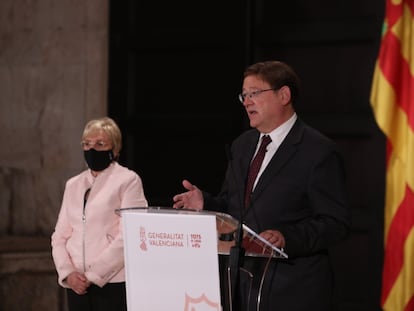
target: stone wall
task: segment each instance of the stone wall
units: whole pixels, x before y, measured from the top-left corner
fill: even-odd
[[[50,239],[60,206],[65,180],[85,168],[79,143],[84,124],[87,120],[106,114],[108,39],[108,2],[100,0],[30,0],[1,0],[0,5],[0,143],[0,248],[0,310],[64,310],[64,293],[58,286],[50,251]]]

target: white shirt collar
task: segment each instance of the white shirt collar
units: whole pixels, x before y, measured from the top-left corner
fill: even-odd
[[[297,119],[297,115],[295,112],[288,120],[275,129],[269,133],[265,134],[261,133],[259,142],[260,141],[261,141],[262,136],[267,135],[268,135],[272,138],[272,143],[276,143],[277,147],[279,145],[287,135],[293,126],[295,122]]]

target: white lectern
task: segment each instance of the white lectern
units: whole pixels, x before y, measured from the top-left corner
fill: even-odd
[[[127,299],[128,311],[143,310],[159,311],[172,310],[197,311],[219,311],[223,310],[220,286],[220,277],[218,255],[230,255],[230,251],[235,244],[236,232],[239,226],[238,221],[227,214],[205,211],[199,211],[161,207],[136,207],[117,210],[122,215],[124,246]],[[246,256],[257,256],[269,258],[285,258],[289,257],[282,250],[270,244],[247,226],[243,224],[243,246]],[[222,287],[231,286],[230,278],[227,278],[227,285]],[[222,289],[222,293],[229,291]]]
[[[143,310],[159,311],[172,310],[197,311],[221,311],[219,270],[218,265],[216,219],[214,214],[159,208],[129,208],[119,210],[122,216],[124,243],[127,301],[128,311]]]

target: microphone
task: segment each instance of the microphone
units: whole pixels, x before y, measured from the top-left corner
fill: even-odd
[[[244,201],[243,196],[241,192],[241,187],[239,187],[239,185],[235,176],[236,176],[233,165],[233,158],[230,147],[227,143],[225,146],[226,155],[228,163],[228,167],[231,177],[232,178],[237,190],[237,195],[239,199],[240,207],[240,222],[243,222],[244,214]]]

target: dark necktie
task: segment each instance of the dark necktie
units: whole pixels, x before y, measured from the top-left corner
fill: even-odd
[[[253,160],[250,166],[246,185],[245,198],[245,208],[249,207],[250,202],[251,192],[252,192],[254,183],[263,161],[266,152],[266,148],[268,144],[272,141],[270,137],[271,136],[266,135],[262,137],[262,139],[261,144],[258,151]]]

